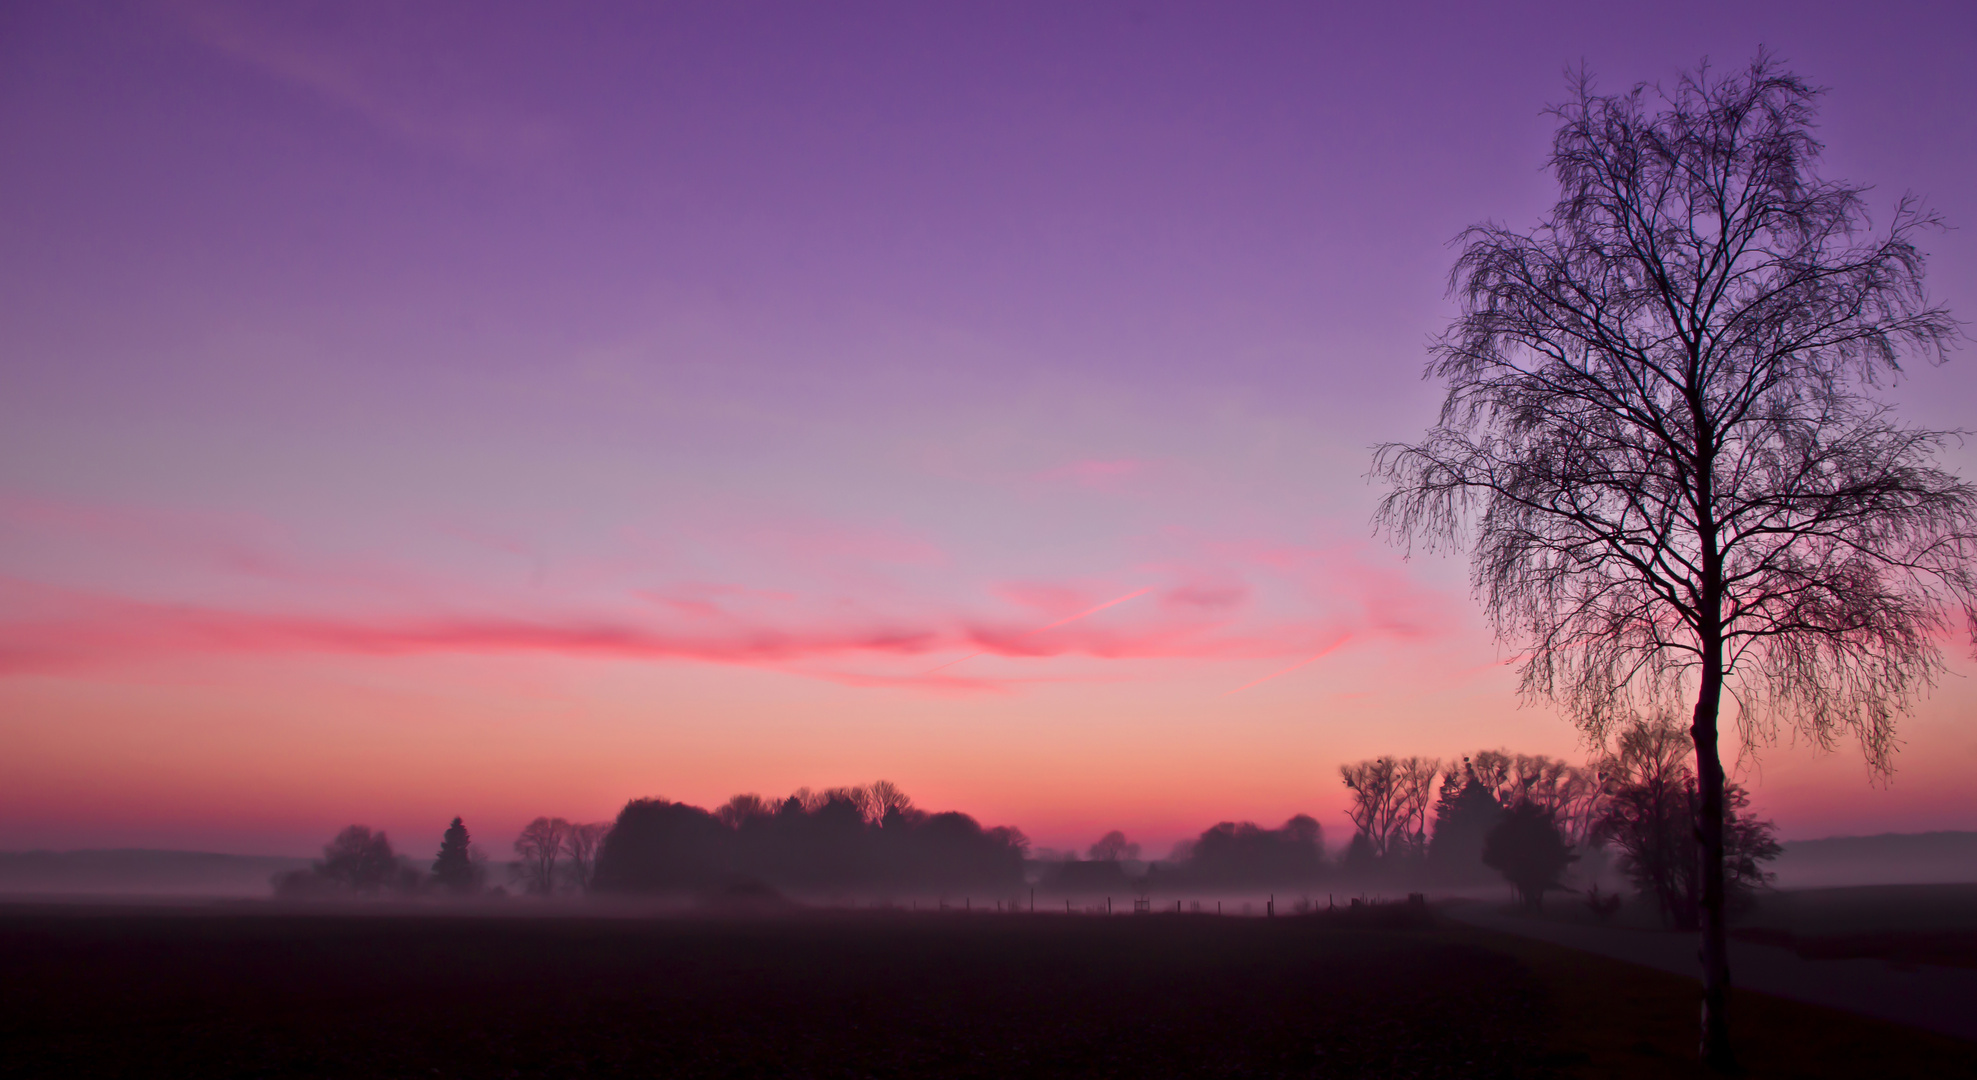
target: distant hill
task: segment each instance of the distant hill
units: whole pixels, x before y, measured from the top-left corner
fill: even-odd
[[[276,873],[308,866],[310,860],[300,857],[239,855],[147,849],[114,849],[110,850],[0,852],[0,895],[153,896],[259,897],[271,894],[270,878]]]
[[[1940,831],[1920,833],[1892,833],[1867,836],[1845,836],[1785,842],[1783,854],[1770,866],[1777,874],[1777,886],[1788,888],[1880,884],[1922,884],[1977,882],[1977,831]]]

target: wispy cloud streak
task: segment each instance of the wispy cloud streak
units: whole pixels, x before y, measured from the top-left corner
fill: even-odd
[[[1043,633],[1083,619],[1151,592],[1153,588],[1149,586],[1100,604],[1024,634],[1018,640],[1034,637]],[[986,654],[989,650],[981,650],[935,667],[923,674],[929,675]]]
[[[696,636],[600,618],[535,619],[497,616],[349,617],[252,613],[186,605],[146,603],[48,589],[17,582],[5,582],[4,593],[14,599],[27,598],[42,615],[0,622],[0,674],[43,672],[185,653],[254,654],[313,652],[384,656],[406,656],[445,653],[492,655],[531,653],[608,659],[687,660],[732,664],[768,665],[862,654],[919,655],[944,643],[942,635],[923,628],[880,625],[866,628],[786,629],[757,628]]]
[[[1417,642],[1440,627],[1439,598],[1352,546],[1308,547],[1265,541],[1214,541],[1171,530],[1146,536],[1150,556],[1130,571],[1150,583],[1107,597],[1090,578],[1024,578],[988,585],[988,592],[1038,623],[954,600],[957,590],[981,591],[941,546],[906,529],[788,515],[738,514],[650,533],[629,525],[599,545],[557,552],[534,544],[488,544],[475,529],[470,553],[432,541],[463,539],[458,529],[415,531],[394,548],[412,564],[314,547],[271,522],[128,508],[52,504],[0,494],[0,521],[16,526],[0,551],[14,572],[0,579],[0,675],[77,671],[185,655],[538,656],[746,666],[854,686],[908,688],[943,693],[994,692],[1025,681],[1009,676],[959,678],[953,669],[981,656],[1206,662],[1306,659],[1229,692],[1237,693],[1300,669],[1350,640]],[[482,556],[495,549],[556,560],[554,584]],[[944,655],[954,658],[919,671],[883,671],[887,663]],[[1024,674],[1091,681],[1108,677],[1088,667]],[[1103,620],[1094,617],[1151,595],[1157,600]]]
[[[1225,696],[1231,696],[1292,673],[1303,668],[1332,653],[1347,643],[1352,637],[1350,633],[1341,636],[1338,640],[1307,659],[1226,692]]]

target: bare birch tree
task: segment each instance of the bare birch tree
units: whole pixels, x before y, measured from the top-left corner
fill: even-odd
[[[524,828],[513,844],[518,860],[516,872],[528,892],[548,895],[555,891],[558,865],[570,826],[566,819],[539,817]]]
[[[874,817],[881,820],[888,814],[896,811],[902,813],[909,811],[913,808],[913,801],[898,785],[888,780],[881,779],[869,786]]]
[[[775,811],[775,805],[756,793],[736,794],[713,812],[716,819],[729,828],[739,828],[745,823],[751,820],[772,815]]]
[[[1394,774],[1396,835],[1389,845],[1389,850],[1406,852],[1415,856],[1425,856],[1429,818],[1434,799],[1435,784],[1443,769],[1443,762],[1436,758],[1413,756],[1397,760]]]
[[[594,879],[596,855],[604,837],[612,828],[610,821],[567,825],[561,837],[563,853],[567,861],[566,873],[580,891],[589,892]]]
[[[1718,719],[1726,692],[1745,748],[1763,744],[1784,723],[1824,747],[1851,733],[1876,769],[1888,768],[1896,718],[1942,668],[1937,640],[1959,614],[1977,641],[1977,492],[1934,462],[1954,433],[1906,426],[1874,394],[1908,356],[1943,361],[1958,325],[1925,295],[1918,233],[1939,223],[1906,198],[1879,232],[1869,226],[1863,188],[1820,178],[1812,128],[1818,91],[1762,54],[1746,71],[1720,78],[1703,66],[1674,85],[1599,96],[1583,74],[1559,118],[1551,162],[1561,199],[1529,232],[1487,223],[1468,230],[1450,281],[1463,310],[1434,347],[1429,373],[1449,386],[1439,422],[1419,444],[1380,447],[1373,472],[1393,486],[1376,519],[1398,538],[1470,548],[1474,584],[1500,636],[1524,652],[1522,690],[1558,702],[1595,738],[1639,710],[1692,702],[1703,891],[1704,1058],[1729,1066],[1723,872],[1724,782]]]
[[[877,802],[868,786],[843,786],[829,789],[824,794],[824,801],[839,800],[849,803],[857,809],[861,819],[868,822],[875,821],[882,815],[883,811],[877,809]]]
[[[1400,817],[1399,766],[1392,757],[1383,757],[1340,766],[1342,781],[1351,793],[1353,801],[1347,812],[1358,833],[1365,837],[1374,856],[1384,858]]]

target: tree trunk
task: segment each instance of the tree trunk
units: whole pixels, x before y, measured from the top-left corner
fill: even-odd
[[[1735,1064],[1729,1038],[1728,1009],[1730,978],[1728,962],[1724,866],[1725,779],[1718,746],[1718,719],[1723,679],[1722,644],[1720,639],[1705,642],[1702,672],[1691,732],[1696,751],[1700,807],[1695,826],[1699,843],[1701,894],[1701,960],[1703,971],[1703,992],[1700,1054],[1704,1063],[1715,1070],[1731,1070]]]

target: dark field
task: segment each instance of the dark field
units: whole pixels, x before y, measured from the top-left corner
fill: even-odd
[[[1684,1075],[1694,989],[1683,980],[1477,932],[1388,919],[815,914],[770,920],[466,917],[20,909],[0,911],[0,1076],[402,1076],[1421,1076]],[[1753,996],[1748,1057],[1774,1059],[1771,1042],[1792,1042],[1806,1065],[1757,1075],[1849,1075],[1850,1061],[1881,1075],[1966,1075],[1977,1047]],[[1811,1051],[1796,1029],[1820,1029]]]
[[[1802,935],[1787,931],[1757,927],[1732,930],[1732,936],[1742,940],[1789,949],[1806,959],[1878,959],[1901,965],[1930,964],[1977,969],[1977,931],[1894,931],[1842,934]]]
[[[1890,886],[1884,885],[1785,891],[1767,895],[1742,927],[1732,930],[1733,935],[1749,941],[1788,948],[1809,959],[1879,959],[1898,964],[1925,964],[1977,968],[1977,884],[1949,883]]]

